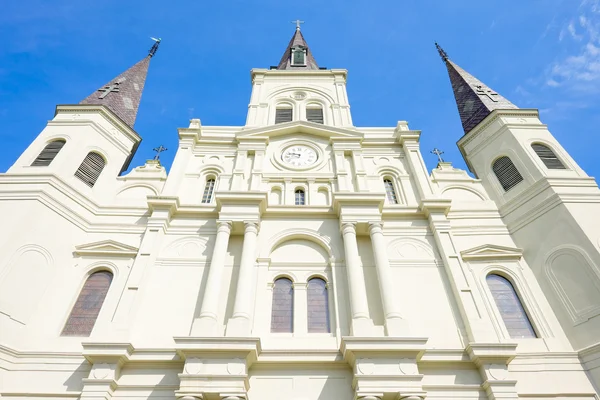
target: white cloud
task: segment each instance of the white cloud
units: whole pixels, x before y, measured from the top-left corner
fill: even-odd
[[[563,88],[578,92],[600,92],[600,0],[583,0],[579,9],[580,15],[576,18],[570,20],[560,32],[559,38],[561,42],[567,37],[572,39],[564,45],[573,48],[571,54],[558,61],[554,62],[548,69],[546,80],[546,85],[553,88]]]

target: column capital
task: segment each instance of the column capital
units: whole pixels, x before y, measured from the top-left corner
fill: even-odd
[[[260,221],[254,221],[256,220],[252,221],[244,221],[244,232],[253,232],[256,234],[257,234],[260,228]]]
[[[357,223],[355,222],[344,222],[341,226],[341,228],[342,234],[349,233],[357,234],[356,233],[356,227]]]
[[[384,225],[383,221],[371,221],[373,222],[369,222],[369,232],[370,234],[377,233],[381,233],[383,229],[383,225]]]
[[[217,225],[217,232],[225,232],[230,233],[232,228],[232,221],[226,220],[218,220],[216,221]]]

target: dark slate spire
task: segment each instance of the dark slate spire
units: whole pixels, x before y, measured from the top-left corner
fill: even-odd
[[[130,68],[84,99],[80,104],[85,104],[104,105],[113,112],[129,126],[133,128],[147,75],[150,60],[156,52],[161,39],[156,39],[154,44],[148,55]]]
[[[447,68],[462,124],[465,134],[469,132],[476,126],[494,110],[499,109],[518,109],[516,106],[450,60],[446,52],[436,43],[435,44],[437,49]]]
[[[300,30],[300,21],[298,21],[296,30],[285,51],[277,67],[278,70],[318,70],[319,68]],[[293,61],[294,51],[304,51],[304,63],[300,63],[300,65],[294,65],[299,63]]]

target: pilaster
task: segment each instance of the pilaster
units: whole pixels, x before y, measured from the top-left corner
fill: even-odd
[[[397,139],[404,150],[405,154],[411,174],[416,181],[419,200],[427,199],[433,197],[433,191],[430,179],[423,159],[420,150],[419,141],[421,132],[408,130],[408,126],[403,122],[399,121],[395,133]]]
[[[377,338],[342,337],[341,351],[345,361],[353,368],[354,375],[352,385],[355,392],[355,399],[382,399],[382,397],[400,399],[410,398],[425,399],[426,393],[422,387],[423,375],[419,372],[418,363],[425,350],[428,338],[411,337]]]
[[[174,393],[178,399],[186,398],[205,399],[207,395],[211,398],[230,399],[246,399],[249,386],[249,368],[261,352],[260,339],[256,338],[216,338],[174,337],[178,356],[185,362],[183,370],[179,375],[180,381],[180,388]]]
[[[511,343],[472,343],[467,346],[467,352],[472,361],[478,368],[483,382],[482,386],[488,396],[489,400],[510,399],[519,399],[516,388],[517,380],[512,378],[508,368],[508,364],[516,355],[517,344]]]

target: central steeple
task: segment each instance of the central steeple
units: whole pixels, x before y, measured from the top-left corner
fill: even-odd
[[[319,70],[319,67],[310,50],[301,32],[300,25],[300,21],[296,21],[296,29],[277,67],[277,70]]]

